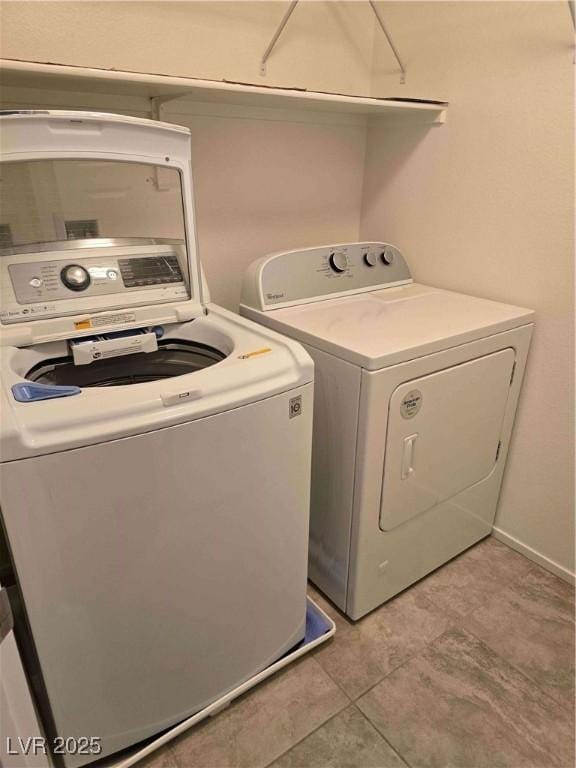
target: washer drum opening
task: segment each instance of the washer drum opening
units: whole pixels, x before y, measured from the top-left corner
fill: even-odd
[[[225,359],[227,355],[217,349],[201,343],[171,339],[158,341],[158,351],[147,353],[138,353],[114,358],[99,360],[84,366],[75,366],[71,355],[43,361],[28,371],[26,378],[32,382],[51,385],[76,386],[82,388],[131,385],[176,377],[205,369]]]

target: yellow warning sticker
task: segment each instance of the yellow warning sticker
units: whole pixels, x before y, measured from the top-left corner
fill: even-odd
[[[92,328],[92,324],[90,319],[87,319],[75,322],[74,321],[74,326],[76,330],[84,330]]]
[[[239,359],[247,359],[264,354],[268,353],[272,351],[271,348],[262,348],[242,355],[239,355]]]

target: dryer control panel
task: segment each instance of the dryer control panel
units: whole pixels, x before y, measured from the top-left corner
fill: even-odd
[[[353,293],[380,289],[412,281],[410,271],[399,249],[391,244],[380,242],[360,242],[325,246],[273,254],[253,262],[245,275],[241,304],[264,310]]]

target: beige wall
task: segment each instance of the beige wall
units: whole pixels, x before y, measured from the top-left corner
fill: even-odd
[[[370,90],[373,34],[373,17],[366,2],[313,2],[301,0],[269,60],[266,78],[260,76],[260,60],[287,7],[288,2],[171,2],[164,0],[157,2],[47,2],[2,2],[1,56],[10,58],[204,78],[242,81],[366,95]]]
[[[574,571],[573,433],[574,227],[573,40],[567,3],[509,2],[383,3],[390,26],[411,32],[402,39],[402,50],[409,64],[409,88],[446,96],[451,102],[446,125],[426,131],[399,122],[369,128],[361,234],[363,238],[386,238],[403,248],[417,280],[536,309],[537,325],[495,525],[506,535],[564,570]],[[375,61],[375,93],[388,93],[390,76],[378,55]]]
[[[201,251],[215,301],[236,307],[242,270],[254,256],[277,249],[361,237],[387,238],[403,249],[419,280],[536,309],[538,322],[497,519],[498,528],[508,541],[557,570],[573,571],[573,182],[573,40],[567,3],[563,2],[396,2],[379,4],[409,71],[406,85],[400,85],[396,64],[365,3],[300,3],[270,61],[267,78],[259,78],[259,58],[287,4],[274,2],[152,3],[3,3],[2,55],[6,57],[349,92],[450,99],[447,125],[432,127],[389,119],[366,128],[361,118],[275,110],[251,110],[176,102],[165,107],[164,118],[191,126]],[[3,97],[8,105],[94,107],[145,115],[149,105],[141,98],[6,90]]]
[[[255,257],[277,250],[285,250],[322,242],[354,240],[358,237],[365,142],[365,124],[352,123],[344,125],[286,121],[279,122],[245,119],[225,120],[208,117],[197,117],[186,122],[192,130],[193,152],[200,250],[214,300],[237,310],[239,304],[241,275]]]

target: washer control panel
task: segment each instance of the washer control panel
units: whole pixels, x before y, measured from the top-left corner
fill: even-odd
[[[363,242],[342,244],[280,253],[260,259],[249,268],[244,283],[242,303],[263,309],[330,297],[336,295],[373,290],[411,281],[410,271],[399,249],[390,244],[382,242]]]
[[[154,245],[107,248],[103,247],[7,256],[0,260],[2,284],[2,322],[15,322],[81,311],[100,310],[120,305],[143,304],[186,299],[189,295],[187,275],[180,265],[186,254],[184,246],[158,244]]]

